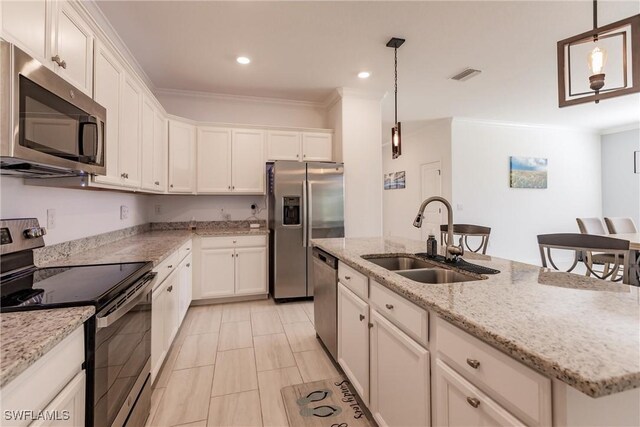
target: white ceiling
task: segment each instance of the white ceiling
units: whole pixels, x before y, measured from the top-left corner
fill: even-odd
[[[156,87],[160,88],[321,102],[338,86],[393,93],[393,50],[384,46],[391,36],[405,37],[408,41],[399,50],[399,120],[406,121],[455,116],[482,119],[603,129],[640,121],[640,93],[600,102],[558,109],[556,71],[556,41],[589,30],[592,24],[590,1],[525,1],[495,2],[473,1],[424,2],[312,2],[98,1],[99,6]],[[601,25],[640,13],[640,1],[600,1],[599,20]],[[468,66],[482,70],[479,76],[462,83],[447,79]],[[393,115],[393,96],[387,96],[383,103],[384,120],[391,122]],[[253,60],[247,67],[236,64],[235,58],[241,54]],[[366,81],[356,77],[362,69],[373,73]]]

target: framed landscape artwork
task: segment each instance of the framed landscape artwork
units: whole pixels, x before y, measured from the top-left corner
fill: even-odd
[[[404,170],[399,172],[394,172],[387,174],[385,174],[384,179],[384,190],[397,189],[404,189],[406,185],[406,174]]]
[[[548,159],[544,158],[524,157],[518,157],[512,156],[510,159],[510,188],[517,188],[542,189],[547,189],[547,173]]]

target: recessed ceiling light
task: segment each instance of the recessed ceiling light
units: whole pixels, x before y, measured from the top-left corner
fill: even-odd
[[[247,57],[241,56],[237,58],[237,62],[244,65],[248,64],[252,61]]]
[[[366,78],[370,77],[370,72],[366,71],[361,71],[363,72],[358,73],[358,77],[362,79],[366,79]]]

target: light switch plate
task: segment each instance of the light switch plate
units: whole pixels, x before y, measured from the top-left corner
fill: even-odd
[[[128,219],[129,215],[129,210],[128,206],[122,205],[120,208],[120,219],[123,220]]]

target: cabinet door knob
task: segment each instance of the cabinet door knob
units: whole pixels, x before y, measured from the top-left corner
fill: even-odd
[[[373,328],[374,324],[370,322],[369,321],[368,326],[369,328]]]
[[[173,265],[168,265],[167,268],[171,269],[172,267],[173,269]]]
[[[121,178],[126,178],[126,174],[125,173],[121,173]]]
[[[347,280],[350,280],[352,278],[349,276],[345,276],[346,281]]]
[[[361,314],[359,316],[360,321],[363,321],[365,318],[365,316]]]
[[[172,292],[173,288],[173,285],[172,285],[168,287],[167,290],[168,292]]]
[[[154,185],[155,184],[157,186],[161,185],[160,184],[159,181],[155,181]]]
[[[170,184],[170,188],[173,188],[174,187],[173,184]]]
[[[235,186],[230,187],[233,189],[231,190],[235,189]]]
[[[394,308],[395,307],[391,304],[385,304],[385,307],[390,310]]]
[[[190,263],[188,263],[187,262],[186,267],[190,267]]]
[[[478,369],[480,365],[480,363],[478,360],[467,358],[466,361],[468,365],[474,369]]]
[[[62,60],[59,55],[56,55],[52,57],[51,60],[61,67],[61,68],[66,69],[67,67],[66,61]]]
[[[469,404],[470,405],[474,408],[478,408],[481,402],[476,398],[471,397],[467,397],[466,399]]]

